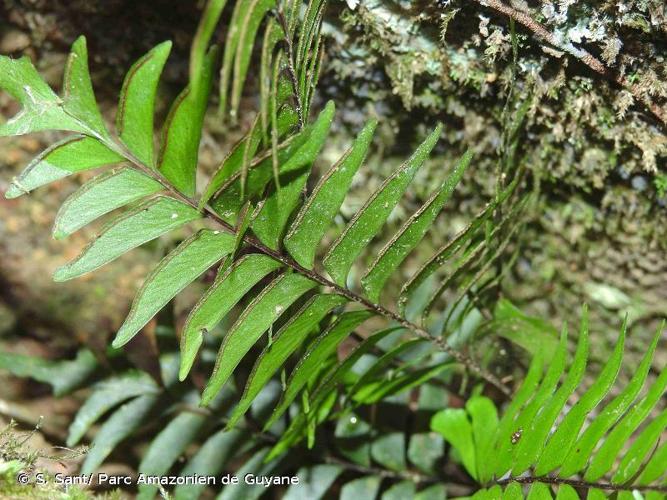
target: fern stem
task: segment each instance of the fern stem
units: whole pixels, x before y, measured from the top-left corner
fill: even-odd
[[[521,484],[525,484],[542,483],[552,485],[568,485],[575,488],[596,489],[615,491],[644,491],[667,492],[667,486],[653,485],[632,485],[592,482],[574,479],[570,479],[547,476],[536,477],[532,476],[524,477],[511,477],[496,481],[495,484],[502,486],[506,486],[514,482]]]
[[[253,236],[247,234],[242,237],[244,242],[258,251],[270,257],[313,281],[362,306],[378,315],[395,322],[412,333],[416,337],[431,342],[439,350],[446,353],[486,381],[497,388],[503,395],[510,397],[512,390],[497,377],[481,366],[469,356],[449,345],[443,337],[436,336],[398,314],[346,288],[339,285],[320,274],[302,266],[290,257],[265,245]],[[100,139],[109,147],[121,155],[143,173],[155,179],[168,191],[170,195],[198,211],[203,211],[203,215],[217,223],[221,228],[232,235],[236,235],[236,229],[219,216],[211,207],[207,205],[201,208],[196,200],[185,195],[172,186],[168,180],[157,170],[145,165],[123,146],[116,142],[105,139]]]

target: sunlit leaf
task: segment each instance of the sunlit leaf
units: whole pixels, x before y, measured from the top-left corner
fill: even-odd
[[[112,344],[116,348],[120,347],[126,343],[142,328],[147,324],[149,320],[176,295],[199,276],[233,250],[234,237],[227,233],[209,230],[202,230],[183,242],[163,259],[147,278],[135,298],[127,318],[119,330]]]
[[[5,194],[5,198],[15,198],[34,189],[76,173],[123,161],[123,157],[112,151],[95,139],[83,136],[72,136],[51,146],[34,159],[30,163],[19,176],[13,179]]]
[[[100,235],[85,248],[79,256],[69,263],[57,269],[54,275],[54,281],[65,281],[92,271],[117,258],[130,250],[139,246],[200,217],[199,212],[191,207],[172,198],[160,196],[149,200],[138,207],[125,213],[113,221],[103,229]]]
[[[427,158],[439,137],[442,129],[439,125],[420,146],[409,160],[392,174],[375,192],[349,223],[345,230],[330,248],[323,261],[327,270],[337,284],[345,287],[347,279],[347,275],[355,259],[382,227],[407,188],[417,170]]]
[[[121,90],[120,99],[116,116],[116,128],[120,138],[137,159],[147,166],[154,166],[154,115],[155,99],[159,81],[162,70],[171,50],[171,41],[166,41],[155,47],[133,64],[126,76]]]
[[[131,168],[122,168],[108,171],[86,183],[66,200],[61,206],[54,222],[53,233],[54,238],[59,239],[67,236],[107,213],[160,191],[164,188],[159,182]]]
[[[306,277],[296,274],[283,274],[277,278],[270,284],[249,304],[226,335],[221,346],[214,369],[202,396],[202,405],[207,405],[222,387],[242,358],[248,351],[271,326],[280,315],[298,298],[317,284]]]

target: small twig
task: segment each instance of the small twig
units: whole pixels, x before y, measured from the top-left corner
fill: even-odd
[[[612,72],[597,58],[585,49],[576,47],[570,43],[565,44],[559,41],[546,27],[526,13],[505,4],[500,0],[473,0],[482,6],[490,8],[514,20],[529,30],[540,40],[574,57],[592,70],[629,91],[635,99],[643,103],[654,116],[661,122],[663,126],[667,126],[667,112],[642,93],[638,85],[630,83],[625,77]]]

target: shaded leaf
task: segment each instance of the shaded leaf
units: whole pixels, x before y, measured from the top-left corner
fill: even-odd
[[[29,377],[35,380],[51,385],[55,396],[61,396],[81,386],[93,373],[99,365],[91,351],[81,349],[74,360],[62,361],[52,361],[37,357],[28,356],[15,353],[8,353],[0,352],[0,368],[7,370],[17,377]]]
[[[399,471],[404,471],[406,467],[405,454],[406,456],[405,443],[405,436],[400,431],[384,434],[373,440],[371,444],[371,456],[375,462],[389,469]]]
[[[295,474],[299,479],[299,485],[290,485],[282,499],[284,500],[320,500],[343,470],[340,466],[331,464],[322,464],[302,468]]]
[[[370,500],[375,499],[379,491],[381,480],[380,476],[366,476],[349,482],[342,487],[340,495],[340,500],[354,500],[365,499]]]
[[[171,467],[185,450],[197,437],[207,419],[205,414],[184,411],[178,415],[167,424],[151,442],[150,446],[144,453],[138,471],[149,476],[165,476]],[[147,484],[141,484],[136,498],[141,500],[152,500],[158,489],[157,485]]]
[[[160,397],[156,395],[144,395],[136,398],[118,408],[104,424],[97,433],[81,467],[80,474],[93,474],[106,458],[120,442],[133,434],[144,422],[150,415]]]
[[[157,394],[159,389],[151,377],[142,372],[132,372],[105,380],[95,385],[92,393],[79,409],[68,431],[67,446],[72,446],[76,445],[92,425],[109,410],[124,401],[144,394]]]
[[[243,453],[249,444],[248,435],[241,430],[232,430],[228,431],[220,430],[207,439],[197,452],[180,472],[181,477],[193,476],[197,474],[201,476],[216,476],[222,472],[226,463],[238,453]],[[202,484],[192,484],[190,485],[178,485],[174,491],[174,499],[179,500],[188,500],[198,497],[207,486]]]
[[[237,484],[231,484],[224,487],[217,500],[255,500],[265,493],[266,489],[262,484],[252,484],[242,480]],[[275,461],[264,461],[269,448],[260,450],[256,453],[240,468],[236,472],[236,476],[243,479],[248,474],[252,474],[257,477],[266,476],[270,476],[272,472],[279,464]]]

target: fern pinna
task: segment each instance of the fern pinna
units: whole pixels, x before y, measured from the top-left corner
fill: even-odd
[[[471,153],[465,153],[436,191],[386,244],[361,279],[361,293],[349,287],[349,270],[371,240],[376,237],[440,137],[441,127],[437,127],[408,159],[373,194],[328,249],[320,267],[314,264],[320,241],[330,227],[371,144],[376,123],[372,119],[359,134],[349,151],[323,176],[309,195],[304,195],[312,166],[327,139],[335,111],[329,102],[312,122],[308,118],[320,62],[320,36],[323,2],[311,1],[301,17],[299,1],[277,9],[274,2],[237,2],[221,69],[223,97],[232,78],[229,107],[236,109],[260,21],[270,10],[261,61],[262,107],[249,133],[226,157],[198,198],[196,180],[198,149],[218,52],[215,47],[205,51],[224,2],[209,3],[193,45],[191,82],[174,101],[162,128],[158,150],[153,145],[153,110],[160,73],[171,49],[169,41],[159,45],[133,64],[122,87],[114,134],[107,129],[96,104],[88,69],[86,41],[82,37],[73,44],[60,97],[42,80],[27,56],[17,60],[2,56],[0,60],[0,85],[23,105],[20,112],[0,127],[0,135],[23,134],[45,130],[62,130],[75,133],[42,152],[13,182],[5,196],[12,198],[69,175],[108,165],[117,165],[86,183],[66,200],[55,218],[54,237],[63,238],[113,210],[126,209],[120,216],[113,216],[79,256],[55,271],[54,280],[64,281],[92,272],[132,249],[186,225],[208,220],[216,227],[199,229],[162,259],[146,279],[113,342],[115,349],[124,346],[175,296],[213,266],[218,266],[217,278],[190,313],[180,334],[179,380],[187,378],[210,331],[241,302],[247,304],[224,337],[200,401],[203,406],[210,405],[250,350],[268,336],[229,425],[240,419],[264,386],[294,353],[300,352],[300,360],[286,379],[283,396],[266,426],[272,425],[300,393],[308,415],[328,413],[338,378],[352,362],[348,359],[331,367],[330,362],[338,345],[371,317],[383,317],[418,342],[427,341],[507,394],[510,389],[439,335],[407,319],[401,311],[417,289],[456,254],[461,259],[448,279],[463,283],[461,269],[475,269],[462,290],[486,287],[482,279],[498,252],[487,247],[492,237],[486,223],[512,191],[511,185],[451,243],[435,254],[404,288],[398,313],[380,305],[380,296],[389,278],[424,237],[471,162]],[[441,361],[415,370],[399,369],[391,384],[363,397],[368,401],[435,375],[446,365]],[[291,441],[312,433],[313,420],[289,432]],[[385,334],[386,330],[364,340],[355,356],[360,356]]]

